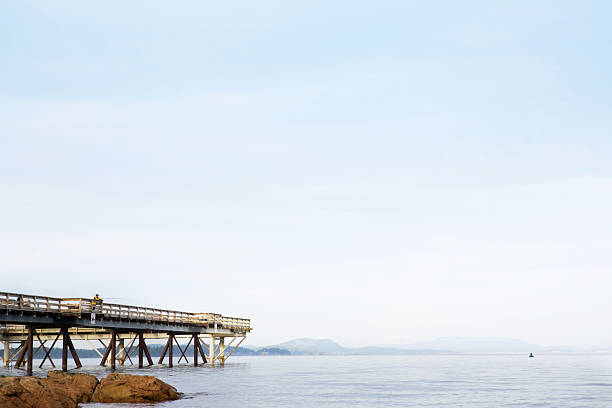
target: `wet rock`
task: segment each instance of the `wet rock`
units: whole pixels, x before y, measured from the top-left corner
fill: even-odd
[[[49,371],[47,375],[51,388],[63,393],[78,403],[85,402],[89,402],[93,394],[96,387],[99,383],[98,379],[94,375],[79,373],[70,373],[59,371]]]
[[[50,371],[47,378],[29,377],[0,377],[0,408],[77,408],[79,403],[94,402],[111,402],[115,403],[128,402],[146,402],[174,400],[180,398],[176,389],[155,377],[123,374],[112,374],[100,381],[93,375],[78,373],[66,373],[59,371]]]
[[[7,408],[76,408],[78,403],[62,391],[61,387],[51,386],[49,379],[33,377],[5,377],[0,379],[0,407]]]
[[[152,376],[145,376],[114,373],[101,380],[99,385],[96,388],[90,402],[116,403],[119,402],[145,402],[175,400],[179,398],[179,394],[175,388]]]

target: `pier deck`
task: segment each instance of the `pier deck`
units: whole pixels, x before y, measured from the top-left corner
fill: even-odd
[[[106,348],[100,364],[104,366],[109,362],[114,370],[117,360],[122,366],[127,360],[131,362],[130,353],[139,352],[139,367],[143,367],[143,360],[146,355],[149,366],[153,364],[146,345],[146,339],[166,339],[166,345],[158,364],[162,364],[167,354],[169,367],[173,365],[173,345],[177,345],[181,354],[179,361],[184,358],[188,362],[185,352],[193,342],[193,364],[198,366],[198,357],[212,365],[217,361],[222,365],[252,330],[249,319],[229,317],[214,313],[195,313],[108,303],[90,298],[61,298],[0,292],[0,340],[4,345],[3,361],[6,367],[13,361],[18,369],[25,363],[28,374],[32,374],[32,362],[36,352],[43,350],[45,356],[40,367],[47,361],[54,367],[50,354],[52,348],[61,336],[62,350],[62,370],[67,371],[67,356],[69,350],[77,367],[81,366],[76,350],[72,343],[72,339],[87,341],[94,349],[92,341],[98,341]],[[190,339],[184,350],[178,342],[179,338]],[[19,347],[15,353],[11,353],[10,345],[18,341]],[[35,352],[32,345],[36,339],[40,345]],[[230,350],[230,346],[238,339],[238,343]],[[125,347],[125,340],[131,343],[129,348]],[[226,337],[231,339],[230,344],[225,344]],[[202,343],[202,339],[207,339],[209,344]],[[52,341],[50,348],[44,345]],[[208,355],[203,349],[208,347]]]

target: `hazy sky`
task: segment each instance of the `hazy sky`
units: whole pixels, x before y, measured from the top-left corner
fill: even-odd
[[[612,7],[608,1],[303,1],[184,1],[24,2],[4,2],[0,17],[0,290],[68,297],[101,294],[110,301],[251,317],[255,327],[250,344],[273,344],[295,337],[329,337],[349,346],[383,343],[406,343],[442,336],[508,336],[546,345],[612,346],[612,28]]]

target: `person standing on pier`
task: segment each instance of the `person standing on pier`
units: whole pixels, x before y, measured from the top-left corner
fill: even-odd
[[[98,295],[100,294],[96,294],[93,299],[92,304],[91,322],[95,324],[96,318],[96,311],[99,311],[99,313],[102,313],[102,307],[103,299]]]

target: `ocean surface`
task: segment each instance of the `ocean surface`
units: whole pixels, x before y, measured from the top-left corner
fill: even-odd
[[[542,354],[532,358],[522,355],[425,355],[403,356],[345,356],[231,357],[223,368],[204,366],[196,368],[186,365],[176,366],[172,369],[160,366],[140,370],[127,366],[118,370],[125,373],[154,375],[171,384],[184,394],[183,400],[154,404],[159,408],[211,407],[217,408],[234,407],[469,407],[589,407],[612,408],[612,355],[586,355]],[[109,372],[105,369],[96,365],[97,360],[86,360],[84,371],[103,377]],[[148,404],[85,404],[86,408],[153,406]],[[0,368],[0,375],[17,375],[22,371]]]

